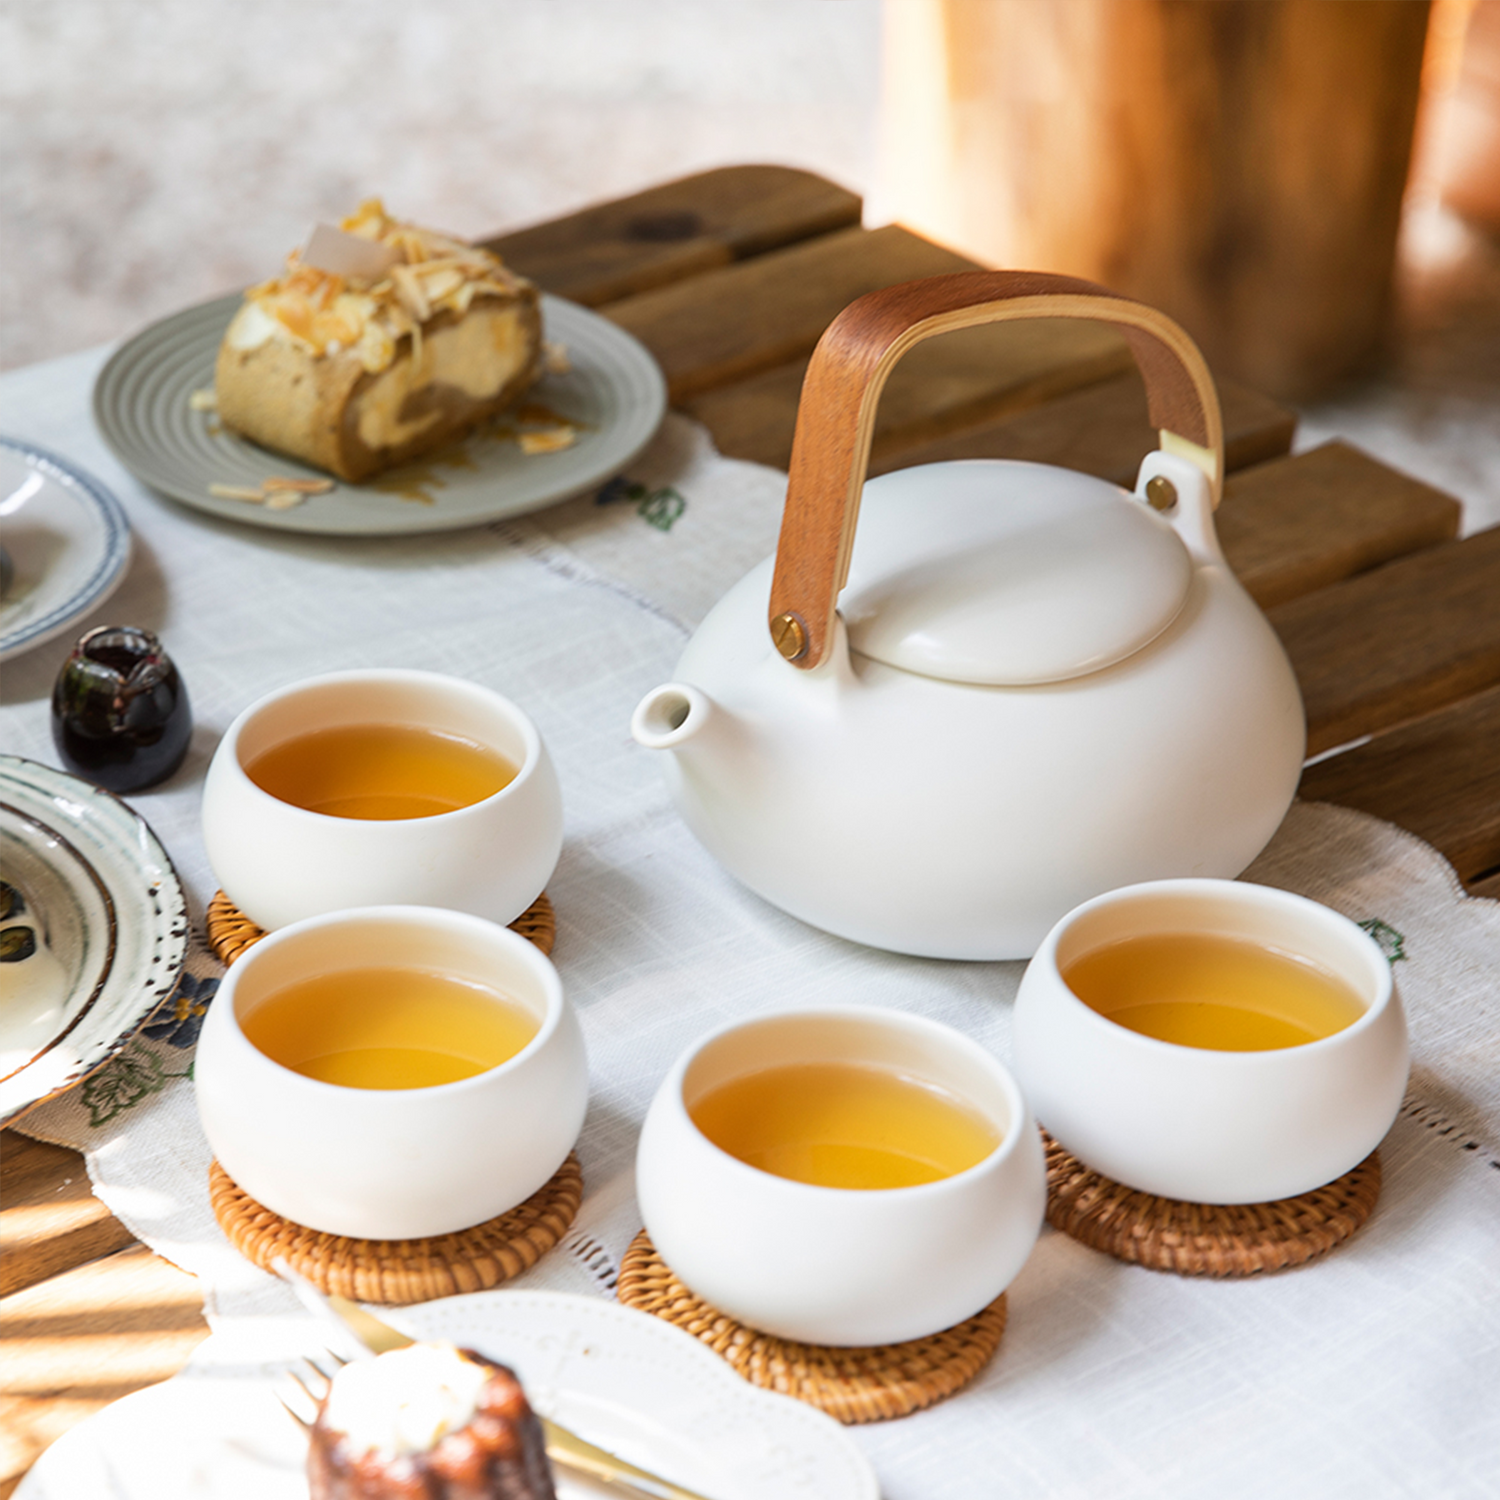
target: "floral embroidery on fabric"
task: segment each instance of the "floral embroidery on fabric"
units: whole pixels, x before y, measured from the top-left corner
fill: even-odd
[[[685,511],[687,502],[680,492],[668,485],[651,491],[641,483],[617,475],[596,493],[595,503],[600,506],[627,500],[634,503],[638,514],[649,524],[662,531],[669,531]]]
[[[81,1092],[82,1101],[89,1111],[90,1125],[97,1129],[150,1095],[161,1092],[171,1079],[191,1077],[192,1067],[181,1073],[167,1072],[154,1052],[137,1039],[105,1067],[84,1082]]]
[[[143,1034],[154,1040],[164,1041],[179,1050],[195,1046],[208,1007],[222,980],[216,976],[197,976],[183,971],[174,990],[161,1004],[143,1029]]]
[[[1371,918],[1358,922],[1358,926],[1372,937],[1391,964],[1406,959],[1407,955],[1404,948],[1405,939],[1404,935],[1379,918]]]

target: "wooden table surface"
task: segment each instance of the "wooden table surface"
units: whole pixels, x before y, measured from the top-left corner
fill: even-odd
[[[1304,772],[1302,795],[1362,809],[1406,827],[1444,852],[1472,894],[1500,897],[1500,539],[1500,527],[1457,541],[1458,503],[1339,441],[1290,457],[1296,414],[1227,380],[1221,383],[1230,474],[1218,522],[1227,557],[1284,640],[1307,701],[1310,755],[1352,745]],[[861,228],[859,198],[808,173],[748,165],[709,172],[495,240],[491,246],[547,290],[595,308],[643,340],[664,367],[674,405],[705,423],[723,453],[785,467],[804,365],[823,327],[853,298],[874,288],[974,264],[899,227]],[[81,1156],[7,1131],[0,1138],[0,1500],[50,1440],[110,1400],[173,1374],[207,1332],[194,1279],[149,1253],[92,1197]],[[979,329],[924,343],[896,368],[878,415],[873,464],[877,471],[950,457],[1015,456],[1072,467],[1130,484],[1141,457],[1154,445],[1139,381],[1118,336],[1087,324],[1037,323]]]

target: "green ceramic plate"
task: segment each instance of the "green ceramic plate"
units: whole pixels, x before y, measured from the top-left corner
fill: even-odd
[[[600,485],[626,467],[652,439],[666,410],[665,380],[651,355],[636,339],[605,319],[575,304],[549,296],[542,297],[545,336],[566,348],[571,370],[544,376],[525,400],[577,425],[577,441],[556,453],[525,454],[513,437],[479,433],[439,457],[393,470],[364,485],[342,484],[287,511],[210,495],[211,484],[256,487],[267,477],[326,478],[321,473],[224,430],[213,413],[192,409],[192,392],[211,387],[219,341],[240,300],[237,294],[187,309],[149,327],[122,346],[103,368],[94,388],[94,420],[117,457],[141,482],[187,505],[241,523],[309,533],[363,535],[430,532],[470,526],[532,511]]]

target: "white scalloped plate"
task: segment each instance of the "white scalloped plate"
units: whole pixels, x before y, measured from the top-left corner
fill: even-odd
[[[875,1472],[844,1430],[834,1420],[801,1403],[748,1385],[699,1341],[654,1317],[607,1301],[549,1292],[497,1291],[447,1299],[382,1315],[414,1334],[468,1344],[515,1368],[537,1409],[622,1457],[717,1500],[880,1500]],[[308,1500],[303,1473],[305,1439],[277,1402],[275,1372],[227,1366],[194,1369],[113,1404],[60,1439],[23,1480],[15,1500],[73,1500],[88,1494],[130,1500]],[[559,1500],[599,1500],[610,1492],[560,1476]]]

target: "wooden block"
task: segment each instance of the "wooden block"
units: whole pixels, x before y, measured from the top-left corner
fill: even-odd
[[[922,342],[899,361],[888,380],[877,413],[874,451],[886,454],[914,450],[1002,414],[1026,411],[1133,368],[1126,341],[1105,325],[1071,319],[1040,319],[961,330]]]
[[[921,344],[895,366],[877,410],[871,468],[873,474],[927,460],[924,453],[954,440],[946,434],[994,422],[998,414],[1021,411],[1115,375],[1131,362],[1125,341],[1103,326],[1066,320],[1043,320],[965,330]],[[705,391],[678,404],[710,428],[721,453],[785,468],[789,462],[801,387],[808,361],[805,357],[725,387]]]
[[[1453,59],[1452,75],[1430,85],[1424,73],[1424,91],[1432,89],[1419,120],[1418,158],[1413,165],[1412,180],[1454,212],[1492,233],[1500,231],[1500,0],[1467,0],[1467,4],[1447,5],[1434,17],[1433,32],[1452,46],[1455,25],[1463,26],[1460,55]]]
[[[1462,506],[1455,499],[1372,458],[1339,440],[1302,454],[1251,468],[1230,478],[1217,520],[1221,543],[1240,580],[1263,607],[1273,606],[1412,552],[1450,540],[1458,534]]]
[[[859,223],[861,198],[811,173],[785,167],[749,165],[723,168],[670,182],[634,195],[584,209],[579,213],[482,242],[547,291],[590,306],[626,297],[801,240]]]
[[[1461,540],[1444,543],[1273,608],[1268,613],[1293,662],[1307,706],[1310,754],[1400,725],[1500,683],[1500,527]]]
[[[733,383],[679,400],[676,406],[708,427],[718,450],[726,456],[760,463],[784,470],[788,468],[801,386],[809,360],[807,355]]]
[[[93,1194],[81,1154],[69,1149],[39,1142],[8,1130],[0,1134],[0,1296],[4,1296],[132,1244],[133,1236]]]
[[[1289,452],[1296,433],[1298,417],[1296,412],[1260,392],[1221,375],[1216,375],[1225,431],[1225,465],[1227,475],[1278,458]],[[1127,476],[1133,485],[1134,470]]]
[[[974,263],[893,225],[874,230],[846,229],[609,304],[602,309],[607,316],[643,341],[663,367],[673,401],[790,362],[809,353],[828,324],[848,303],[868,291],[917,278],[974,268]]]
[[[196,1279],[138,1245],[0,1299],[0,1498],[9,1493],[44,1448],[72,1426],[115,1399],[175,1374],[210,1331],[202,1315],[202,1291]]]
[[[1211,363],[1279,396],[1306,396],[1378,359],[1391,301],[1392,271],[1421,81],[1429,7],[1406,0],[1219,0],[1208,5],[1159,0],[1039,0],[1005,6],[966,0],[902,0],[885,8],[883,194],[899,216],[998,265],[1044,267],[1097,280],[1168,312],[1197,340]]]
[[[1500,900],[1500,871],[1496,871],[1466,883],[1466,888],[1470,896],[1486,899]]]
[[[1028,410],[1002,410],[980,423],[931,442],[904,443],[905,433],[893,433],[884,445],[877,434],[873,472],[922,463],[981,457],[1015,458],[1070,467],[1131,487],[1144,454],[1156,447],[1158,438],[1147,417],[1144,387],[1133,370],[1054,398],[1031,403]],[[1226,470],[1230,472],[1286,454],[1290,447],[1298,419],[1293,411],[1235,382],[1220,379],[1218,383],[1225,428]]]
[[[1500,865],[1500,723],[1500,688],[1495,688],[1380,736],[1368,743],[1306,769],[1298,792],[1301,796],[1361,809],[1401,826],[1432,844],[1449,859],[1462,879],[1491,876]]]

